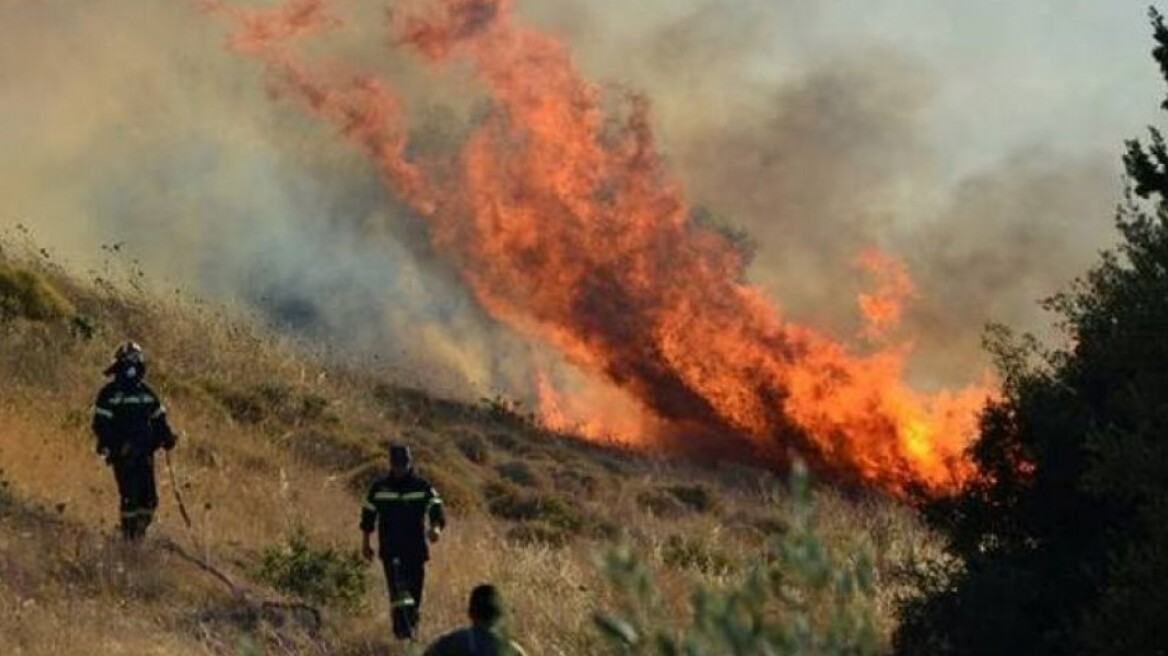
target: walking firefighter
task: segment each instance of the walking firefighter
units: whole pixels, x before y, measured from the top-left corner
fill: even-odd
[[[113,363],[103,371],[104,375],[113,379],[100,390],[94,403],[92,428],[97,440],[96,450],[113,470],[120,498],[121,535],[128,541],[141,541],[151,523],[158,503],[154,471],[154,453],[160,448],[172,450],[178,440],[167,421],[166,410],[157,394],[144,382],[146,364],[142,348],[134,342],[127,342],[117,348]]]
[[[442,501],[438,493],[429,482],[413,473],[409,448],[403,445],[392,445],[389,451],[390,469],[388,475],[375,480],[368,491],[362,508],[360,526],[363,536],[362,554],[368,560],[372,560],[374,554],[370,537],[376,527],[378,536],[378,553],[384,569],[390,600],[394,636],[401,640],[416,638],[423,595],[425,565],[429,558],[429,543],[437,542],[446,524]]]

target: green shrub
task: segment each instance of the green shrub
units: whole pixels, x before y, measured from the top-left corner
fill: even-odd
[[[1056,315],[1060,344],[1048,349],[1032,336],[1017,337],[1001,326],[987,333],[987,344],[998,365],[1001,390],[982,412],[978,437],[969,448],[978,473],[954,493],[924,505],[925,518],[944,536],[957,566],[948,571],[926,572],[916,583],[923,596],[903,602],[894,643],[900,655],[977,656],[996,654],[1072,654],[1094,656],[1139,656],[1165,653],[1168,639],[1168,586],[1168,449],[1168,247],[1168,145],[1162,132],[1153,128],[1146,140],[1128,141],[1124,161],[1129,189],[1114,218],[1121,239],[1067,289],[1044,302]],[[1164,81],[1168,81],[1168,24],[1152,9],[1153,53]]]
[[[558,496],[554,495],[525,492],[505,488],[502,492],[492,495],[488,502],[488,508],[492,515],[505,519],[520,521],[541,521],[551,526],[573,533],[581,531],[585,526],[585,519],[581,511],[570,502]]]
[[[306,421],[313,421],[327,419],[325,411],[329,404],[328,400],[318,395],[312,394],[306,394],[301,399],[299,415],[301,420]]]
[[[573,501],[558,495],[521,490],[509,483],[493,482],[484,487],[488,511],[498,518],[521,522],[541,524],[562,532],[566,536],[582,536],[610,540],[620,536],[620,527],[612,521],[589,512]]]
[[[51,321],[74,315],[75,309],[70,301],[43,276],[33,271],[0,263],[0,319],[23,318],[38,321]]]
[[[599,487],[598,479],[594,475],[580,471],[575,468],[559,468],[552,473],[552,481],[556,490],[576,498],[594,498]]]
[[[281,407],[290,402],[293,395],[293,389],[289,384],[281,382],[266,382],[255,386],[251,392],[254,395],[262,402],[271,407]]]
[[[699,587],[691,592],[691,618],[680,617],[657,596],[658,585],[642,558],[625,548],[610,552],[600,566],[617,593],[616,607],[596,613],[594,620],[603,638],[613,649],[609,653],[662,656],[756,656],[761,654],[789,656],[859,656],[877,653],[880,647],[876,627],[876,602],[870,558],[863,552],[853,559],[844,554],[833,553],[825,539],[816,530],[805,470],[797,466],[791,482],[793,516],[791,529],[773,540],[740,582],[717,591]]]
[[[585,533],[591,537],[607,541],[611,541],[619,539],[622,535],[622,527],[616,522],[604,517],[600,517],[590,514],[586,515]]]
[[[676,517],[683,514],[686,508],[676,497],[661,490],[655,489],[642,491],[637,494],[636,499],[638,506],[654,516],[666,518]]]
[[[527,462],[518,460],[513,460],[508,462],[499,464],[495,468],[499,475],[505,479],[524,487],[537,487],[540,482],[539,478],[531,467]]]
[[[235,388],[213,380],[202,380],[199,385],[202,389],[227,410],[232,419],[240,423],[253,425],[271,421],[288,426],[296,426],[319,421],[336,423],[336,418],[326,413],[328,400],[314,394],[297,395],[293,386],[280,382],[267,382],[240,389]]]
[[[765,536],[775,536],[786,532],[789,528],[788,524],[781,519],[773,517],[764,517],[754,518],[750,523],[751,526]]]
[[[367,590],[366,564],[357,551],[313,546],[302,529],[297,529],[289,535],[285,544],[267,548],[263,552],[257,574],[258,578],[284,593],[296,596],[308,603],[335,607],[349,611],[359,608]]]
[[[717,507],[716,499],[707,487],[700,485],[674,485],[661,488],[643,491],[637,494],[636,499],[638,505],[649,513],[659,517],[676,517],[687,512],[707,512],[713,510]]]
[[[266,404],[259,396],[248,391],[235,390],[214,380],[203,380],[199,384],[207,393],[226,409],[230,417],[235,421],[246,424],[257,424],[263,421],[268,415]]]
[[[69,327],[71,334],[76,338],[88,341],[94,338],[100,329],[98,322],[92,317],[87,315],[77,314],[70,320]]]
[[[682,569],[692,569],[708,575],[723,575],[731,572],[732,566],[729,558],[723,554],[711,549],[701,540],[683,537],[678,535],[670,535],[661,548],[661,556],[664,563],[671,567]]]
[[[717,501],[712,492],[706,487],[702,485],[676,485],[666,488],[667,492],[687,507],[697,512],[707,512],[716,509]]]
[[[483,438],[476,434],[468,433],[457,439],[455,443],[460,452],[470,461],[476,464],[483,465],[487,464],[490,459],[489,447]]]

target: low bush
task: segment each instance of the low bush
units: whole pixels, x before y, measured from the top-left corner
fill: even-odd
[[[732,569],[732,563],[728,557],[706,545],[702,540],[684,537],[677,535],[670,535],[661,548],[662,561],[668,566],[681,569],[692,569],[708,575],[723,575],[729,573]]]
[[[704,485],[675,485],[665,488],[667,492],[687,507],[696,512],[707,512],[715,510],[718,506],[716,496]]]
[[[585,519],[582,512],[570,502],[556,495],[523,492],[510,487],[500,487],[496,493],[489,495],[488,508],[492,515],[505,519],[520,521],[541,521],[549,525],[568,532],[577,533],[585,527]]]
[[[677,517],[685,513],[686,507],[672,495],[659,489],[640,491],[636,497],[637,506],[656,517],[669,518]]]
[[[520,486],[527,487],[538,487],[540,483],[540,479],[532,468],[527,462],[519,460],[514,460],[497,465],[495,469],[501,477]]]
[[[476,464],[483,465],[487,464],[490,460],[490,447],[483,438],[476,434],[472,433],[467,433],[458,438],[455,443],[460,452],[471,462]]]
[[[340,550],[330,546],[313,546],[303,530],[295,530],[289,535],[285,544],[267,548],[263,551],[256,577],[280,591],[294,596],[308,603],[329,606],[349,611],[359,608],[368,588],[366,564],[356,550]]]
[[[598,480],[594,475],[571,468],[561,468],[554,471],[551,476],[553,484],[556,490],[576,498],[593,498],[596,494],[600,485]]]
[[[254,425],[272,421],[282,426],[300,426],[315,422],[336,423],[336,418],[327,412],[328,400],[314,394],[298,394],[293,386],[279,382],[267,382],[243,388],[236,388],[214,380],[201,380],[199,385],[208,395],[225,408],[232,419],[240,423]]]

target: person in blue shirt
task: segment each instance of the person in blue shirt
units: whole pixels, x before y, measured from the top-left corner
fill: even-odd
[[[424,652],[424,656],[526,656],[524,650],[515,642],[509,639],[501,629],[501,622],[505,613],[500,593],[492,584],[481,584],[472,590],[468,605],[468,615],[471,621],[471,626],[445,634],[430,645]]]

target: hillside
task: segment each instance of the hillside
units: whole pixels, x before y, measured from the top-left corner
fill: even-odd
[[[677,617],[686,617],[693,586],[722,587],[735,582],[792,520],[781,481],[769,472],[731,464],[699,464],[590,442],[546,430],[504,398],[454,401],[401,385],[285,337],[229,309],[144,290],[133,272],[114,281],[71,273],[34,249],[5,244],[0,262],[0,654],[373,654],[402,653],[390,645],[384,585],[379,568],[368,568],[368,588],[349,604],[309,604],[322,610],[320,627],[311,613],[262,606],[261,601],[296,602],[261,573],[266,554],[287,553],[290,539],[346,555],[358,546],[359,494],[384,464],[384,446],[399,439],[412,444],[420,470],[440,488],[451,514],[451,524],[428,570],[423,639],[462,623],[465,594],[475,583],[491,580],[502,587],[514,611],[513,632],[532,654],[605,654],[591,614],[616,603],[616,593],[599,571],[597,556],[625,544],[654,570],[661,598]],[[123,339],[139,340],[147,351],[151,383],[163,395],[182,440],[173,455],[174,473],[193,526],[188,530],[178,510],[165,461],[158,459],[160,513],[145,547],[129,550],[114,537],[117,499],[112,477],[92,448],[88,410],[112,350]],[[886,500],[817,491],[818,531],[844,559],[868,551],[874,556],[879,640],[887,642],[898,572],[932,550],[933,540],[904,509]],[[234,594],[206,565],[230,578],[247,596]]]

